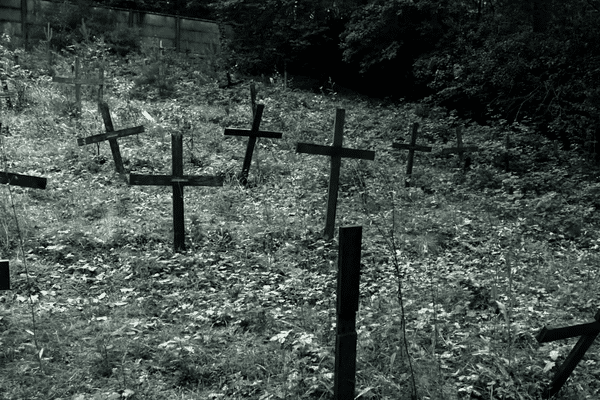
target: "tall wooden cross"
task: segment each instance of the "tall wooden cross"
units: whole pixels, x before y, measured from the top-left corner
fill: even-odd
[[[173,186],[173,215],[174,237],[174,248],[176,252],[185,251],[184,205],[184,186],[223,186],[223,178],[214,176],[192,176],[183,174],[183,143],[181,134],[172,134],[172,175],[144,175],[130,174],[129,179],[131,185]]]
[[[552,329],[542,328],[536,338],[539,343],[543,343],[580,336],[578,341],[567,357],[565,361],[561,364],[552,380],[550,385],[543,393],[543,398],[549,398],[558,393],[586,352],[600,333],[600,310],[598,310],[594,317],[595,321],[590,323],[583,324],[560,328]]]
[[[59,77],[53,77],[52,81],[58,83],[69,84],[75,86],[76,102],[76,108],[79,115],[81,112],[81,85],[99,85],[100,87],[98,93],[98,102],[102,102],[103,84],[104,73],[102,66],[100,69],[99,79],[87,78],[81,78],[80,63],[79,57],[75,57],[75,78]]]
[[[353,226],[339,228],[339,242],[337,288],[337,313],[335,359],[334,382],[334,400],[355,399],[356,346],[357,348],[356,316],[359,306],[359,291],[362,231],[362,226]]]
[[[7,260],[0,260],[0,290],[10,290],[10,280],[9,261]]]
[[[117,138],[124,137],[144,132],[145,130],[143,126],[134,127],[115,131],[108,106],[104,101],[99,104],[99,109],[103,118],[106,131],[106,133],[91,136],[84,138],[79,138],[77,141],[79,146],[95,143],[99,143],[106,140],[109,142],[112,154],[115,164],[116,171],[120,174],[124,174],[125,172],[118,142],[117,143]]]
[[[459,160],[461,167],[465,168],[465,164],[463,162],[465,153],[474,152],[478,151],[478,146],[463,146],[462,129],[460,126],[456,128],[457,143],[456,147],[442,149],[441,154],[450,154],[455,153],[459,155]]]
[[[415,151],[431,152],[432,148],[427,146],[417,145],[416,142],[418,134],[418,129],[419,125],[416,121],[413,126],[410,144],[398,143],[393,143],[391,147],[398,149],[408,149],[409,151],[407,163],[406,174],[405,187],[410,187],[411,183],[411,179],[413,167],[414,155]]]
[[[235,129],[229,128],[225,129],[224,135],[229,136],[249,136],[244,161],[240,178],[240,182],[245,186],[248,182],[249,171],[256,142],[258,137],[273,138],[281,138],[283,133],[279,132],[260,131],[259,129],[264,109],[264,104],[256,104],[256,92],[253,85],[251,88],[251,96],[253,116],[253,122],[251,130]]]
[[[345,116],[345,109],[337,109],[334,126],[333,146],[326,146],[304,143],[297,143],[296,153],[323,155],[331,156],[331,162],[327,209],[326,214],[326,220],[324,232],[324,237],[328,240],[332,239],[334,235],[334,230],[336,213],[340,171],[342,158],[349,158],[369,160],[374,160],[375,156],[375,152],[371,151],[346,148],[342,147],[343,139],[343,128]]]

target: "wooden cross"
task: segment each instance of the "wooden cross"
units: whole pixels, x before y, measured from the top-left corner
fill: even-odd
[[[10,290],[10,280],[9,261],[7,260],[0,260],[0,290]]]
[[[580,336],[580,338],[563,363],[558,369],[550,385],[543,393],[544,398],[549,398],[558,393],[586,352],[600,333],[600,310],[598,310],[594,317],[594,322],[567,327],[552,329],[542,328],[536,338],[539,343],[543,343]]]
[[[398,143],[393,143],[392,146],[393,148],[402,149],[407,149],[409,150],[406,173],[405,187],[410,187],[413,166],[414,154],[415,151],[431,152],[432,148],[427,146],[417,145],[416,142],[418,134],[418,130],[419,124],[415,122],[413,126],[410,144]]]
[[[339,228],[339,242],[337,288],[337,313],[336,336],[334,381],[334,400],[354,399],[355,394],[356,349],[357,345],[356,316],[359,306],[359,291],[362,231],[362,226]]]
[[[442,149],[441,154],[449,154],[456,153],[459,155],[459,159],[460,165],[464,167],[463,161],[464,157],[464,153],[470,152],[474,152],[478,151],[478,146],[464,146],[462,139],[462,129],[460,126],[456,128],[457,143],[457,147]]]
[[[99,143],[108,139],[115,164],[116,171],[120,174],[124,174],[125,172],[118,142],[117,143],[117,138],[124,137],[144,132],[145,130],[143,126],[134,127],[115,131],[110,114],[110,112],[107,104],[102,101],[99,105],[99,109],[103,118],[106,131],[106,133],[95,135],[89,137],[77,139],[78,145],[81,146],[94,143]]]
[[[349,158],[369,160],[374,160],[375,156],[375,152],[371,151],[345,148],[342,147],[343,139],[343,128],[345,116],[345,109],[337,109],[334,126],[334,133],[333,146],[326,146],[304,143],[297,143],[296,152],[310,154],[331,156],[331,165],[328,196],[328,204],[326,214],[326,220],[324,232],[324,237],[328,240],[333,239],[339,184],[339,179],[341,163],[341,158]]]
[[[98,102],[102,102],[103,84],[104,72],[102,66],[100,69],[99,79],[85,79],[81,77],[80,68],[80,62],[78,57],[75,58],[75,78],[59,77],[53,77],[52,81],[57,83],[70,84],[75,86],[76,102],[76,108],[78,113],[81,114],[81,85],[99,85],[100,87],[98,93]]]
[[[173,186],[173,213],[174,235],[174,248],[176,252],[185,251],[184,205],[184,186],[223,186],[223,178],[214,176],[191,176],[183,174],[183,143],[181,134],[172,134],[172,175],[144,175],[130,174],[129,181],[131,185]]]
[[[261,121],[264,108],[263,104],[256,105],[255,100],[256,96],[256,92],[251,90],[253,114],[253,122],[251,130],[233,129],[229,128],[225,129],[224,135],[229,136],[247,136],[249,137],[242,170],[240,177],[240,182],[245,186],[247,185],[250,166],[252,161],[252,157],[256,142],[258,137],[275,138],[281,138],[283,133],[279,132],[260,131],[259,128]]]

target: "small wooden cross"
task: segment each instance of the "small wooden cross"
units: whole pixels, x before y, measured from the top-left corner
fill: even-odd
[[[82,113],[81,112],[81,85],[99,85],[100,87],[98,94],[98,102],[102,102],[103,84],[104,72],[102,66],[100,69],[99,79],[85,79],[81,77],[80,68],[80,62],[79,57],[75,57],[75,78],[59,77],[53,77],[52,81],[57,83],[70,84],[75,86],[76,102],[76,106],[78,114]]]
[[[594,317],[594,322],[567,327],[552,329],[542,328],[536,338],[539,343],[543,343],[580,336],[580,338],[563,363],[558,369],[550,385],[543,393],[544,398],[549,398],[558,393],[586,352],[600,333],[600,310],[598,310]]]
[[[143,126],[134,127],[115,131],[108,106],[104,101],[99,104],[99,109],[103,118],[106,131],[106,133],[95,135],[89,137],[77,139],[78,145],[83,146],[88,144],[97,143],[108,140],[115,164],[116,171],[120,174],[124,174],[125,172],[118,142],[117,143],[117,138],[124,137],[144,132],[145,130]]]
[[[432,148],[427,146],[417,145],[416,142],[418,134],[418,129],[419,125],[416,121],[413,126],[410,144],[398,143],[393,143],[392,146],[393,148],[402,149],[407,149],[409,150],[406,173],[405,187],[410,187],[413,166],[414,154],[415,151],[431,152]]]
[[[362,227],[358,226],[339,228],[339,242],[337,288],[337,313],[336,336],[334,382],[334,400],[354,399],[355,393],[356,349],[357,345],[356,316],[359,306],[359,294]]]
[[[172,134],[172,175],[144,175],[130,174],[129,179],[129,184],[135,185],[173,186],[173,213],[174,235],[174,248],[176,252],[185,251],[184,205],[184,186],[223,186],[223,178],[214,176],[191,176],[183,174],[183,143],[181,134]]]
[[[254,148],[258,137],[275,138],[281,138],[283,133],[279,132],[260,131],[259,128],[261,121],[264,108],[263,104],[255,105],[255,94],[254,92],[253,105],[253,122],[251,130],[235,129],[229,128],[225,129],[224,135],[229,136],[247,136],[249,137],[242,170],[240,177],[240,181],[244,186],[247,185],[248,181],[249,170],[251,165]]]
[[[10,290],[10,280],[9,261],[7,260],[0,260],[0,290]]]
[[[296,153],[323,155],[331,156],[331,167],[329,184],[328,201],[326,216],[326,221],[324,233],[324,237],[328,240],[333,239],[339,184],[339,179],[341,163],[341,158],[349,158],[369,160],[374,160],[375,156],[375,152],[371,151],[345,148],[342,147],[343,139],[343,128],[345,116],[345,109],[337,109],[334,126],[334,133],[333,146],[326,146],[304,143],[297,143]]]
[[[459,155],[459,159],[460,165],[464,167],[463,158],[464,160],[464,153],[470,152],[474,152],[478,151],[478,146],[464,146],[462,139],[462,129],[460,126],[456,128],[457,143],[457,147],[442,149],[441,154],[449,154],[456,153]]]

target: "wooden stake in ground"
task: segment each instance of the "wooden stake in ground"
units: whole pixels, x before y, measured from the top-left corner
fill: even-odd
[[[193,176],[183,175],[183,143],[181,134],[172,134],[172,175],[144,175],[130,174],[130,185],[138,185],[173,186],[173,214],[174,236],[174,248],[176,252],[185,251],[184,205],[184,186],[223,186],[223,178],[214,176]]]
[[[600,310],[598,310],[594,317],[594,322],[567,327],[552,329],[542,328],[536,338],[539,343],[544,343],[580,336],[579,340],[569,354],[566,359],[558,369],[550,385],[543,393],[543,397],[547,399],[558,393],[586,352],[600,333]]]
[[[328,196],[328,204],[326,214],[326,220],[324,232],[324,237],[328,240],[333,239],[339,184],[339,179],[341,164],[341,158],[349,158],[369,160],[374,160],[375,156],[375,152],[371,151],[345,148],[342,147],[343,139],[343,129],[345,114],[345,109],[337,109],[334,126],[334,133],[333,146],[325,146],[298,142],[296,152],[300,153],[331,156],[331,165]]]
[[[461,126],[456,128],[457,143],[457,147],[442,149],[441,154],[450,154],[455,153],[459,155],[459,162],[461,167],[466,170],[468,166],[463,162],[465,153],[475,152],[479,151],[477,146],[464,146],[462,139],[462,130]]]
[[[361,225],[351,227],[343,227],[339,229],[338,277],[337,282],[337,314],[334,382],[334,400],[340,400],[355,399],[355,378],[357,337],[355,321],[359,305],[359,290],[362,229]]]
[[[104,72],[102,66],[100,69],[100,79],[85,79],[81,77],[80,66],[80,62],[78,56],[75,59],[75,78],[59,77],[53,77],[53,82],[61,83],[66,84],[70,84],[75,86],[76,101],[76,108],[79,116],[81,113],[81,85],[100,85],[98,103],[102,102],[102,92]]]
[[[224,135],[229,136],[247,136],[249,137],[242,170],[240,177],[240,181],[244,186],[247,185],[250,166],[252,161],[252,157],[256,143],[258,137],[273,138],[281,138],[283,133],[279,132],[260,131],[259,128],[261,121],[264,108],[264,104],[256,105],[256,111],[253,112],[254,116],[251,130],[233,129],[229,128],[225,129]]]
[[[0,290],[10,290],[10,280],[9,261],[7,260],[0,260]]]
[[[419,125],[415,122],[413,126],[410,144],[398,143],[393,143],[391,147],[398,149],[407,149],[409,150],[407,162],[406,174],[405,187],[410,187],[411,183],[412,169],[413,169],[414,153],[416,151],[431,152],[432,148],[427,146],[417,145],[416,142],[418,134],[418,129]]]
[[[116,171],[120,174],[124,174],[125,172],[118,142],[117,143],[117,138],[124,137],[144,132],[145,130],[143,126],[134,127],[115,131],[109,109],[106,103],[103,102],[99,104],[99,109],[103,118],[106,131],[106,133],[78,139],[77,141],[79,146],[83,146],[88,144],[97,143],[108,140],[111,148],[111,150],[115,164]]]

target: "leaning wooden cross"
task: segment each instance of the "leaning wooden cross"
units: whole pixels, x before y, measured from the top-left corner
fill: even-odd
[[[460,165],[464,168],[463,162],[465,153],[473,152],[477,152],[479,150],[477,146],[464,146],[462,139],[462,131],[461,127],[457,127],[456,130],[457,142],[457,146],[455,147],[442,149],[441,154],[450,154],[455,153],[459,155],[459,159]]]
[[[343,139],[343,129],[345,114],[345,109],[337,109],[335,118],[333,146],[326,146],[304,143],[297,143],[296,153],[323,155],[331,156],[331,165],[328,196],[328,204],[326,214],[326,220],[324,232],[324,237],[328,240],[333,239],[339,184],[339,180],[341,164],[341,158],[349,158],[369,160],[374,160],[375,156],[375,152],[371,151],[345,148],[342,147]]]
[[[174,236],[174,248],[176,252],[185,251],[184,205],[184,186],[223,186],[223,178],[214,176],[191,176],[183,174],[183,143],[181,134],[172,134],[172,175],[144,175],[130,174],[129,179],[129,184],[135,185],[173,186],[173,214]]]
[[[116,171],[120,174],[124,174],[125,172],[118,142],[117,143],[117,138],[124,137],[144,132],[145,130],[143,126],[134,127],[115,131],[107,103],[101,102],[99,105],[99,109],[102,115],[104,122],[106,133],[91,136],[84,138],[79,138],[77,141],[79,146],[95,143],[99,143],[108,139],[115,164]]]
[[[102,102],[104,73],[103,69],[104,68],[100,67],[99,79],[82,78],[80,70],[80,62],[78,56],[75,59],[75,78],[59,77],[53,77],[52,82],[74,85],[75,86],[76,104],[76,109],[79,115],[81,112],[81,85],[99,85],[98,98],[98,103]]]
[[[264,105],[255,103],[256,91],[251,89],[252,99],[253,122],[251,130],[235,129],[229,128],[225,129],[224,135],[229,136],[247,136],[249,137],[242,169],[240,177],[240,182],[245,186],[248,182],[249,171],[256,142],[258,137],[273,138],[281,138],[283,133],[279,132],[259,131],[259,129],[264,109]]]
[[[414,155],[415,151],[431,152],[432,148],[427,146],[417,145],[416,142],[418,134],[418,129],[419,125],[415,122],[413,126],[410,144],[398,143],[393,143],[391,147],[398,149],[408,149],[409,151],[407,163],[406,174],[405,187],[409,187],[411,184],[411,179],[414,159]]]
[[[567,327],[552,329],[542,328],[536,338],[539,343],[549,342],[580,336],[580,338],[563,363],[558,369],[550,385],[543,393],[543,398],[549,398],[558,393],[586,352],[600,333],[600,310],[598,310],[594,317],[594,322]]]
[[[356,351],[357,345],[356,316],[359,306],[359,290],[362,230],[361,226],[339,228],[338,276],[337,281],[337,313],[334,378],[334,400],[355,399],[355,391]]]

